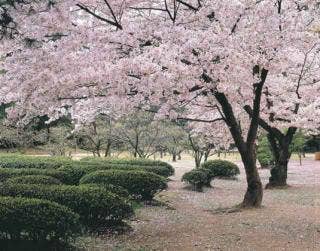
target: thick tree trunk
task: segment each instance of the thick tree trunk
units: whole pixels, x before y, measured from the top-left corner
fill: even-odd
[[[267,189],[270,188],[283,187],[287,186],[287,175],[288,163],[290,158],[289,145],[291,145],[287,143],[283,143],[278,145],[277,149],[273,149],[273,151],[277,150],[278,152],[277,154],[273,154],[275,159],[275,165],[271,170],[271,175],[269,179],[269,182],[266,187]]]
[[[245,152],[240,152],[242,158],[246,173],[247,185],[247,189],[242,203],[242,207],[247,208],[256,207],[260,207],[262,203],[263,193],[263,188],[262,184],[256,165],[255,152],[254,147]]]
[[[287,134],[276,137],[275,134],[271,133],[268,134],[268,138],[272,151],[273,156],[275,161],[275,165],[271,170],[271,175],[269,179],[269,183],[266,186],[267,189],[272,188],[282,188],[287,186],[287,173],[289,160],[291,156],[291,153],[289,149],[291,143],[294,135],[296,131],[296,128],[289,128]]]
[[[181,154],[180,152],[178,155],[178,160],[181,160],[182,159]]]
[[[268,74],[268,70],[261,68],[258,65],[253,68],[253,75],[259,74],[261,80],[257,83],[253,83],[255,96],[253,102],[253,106],[250,124],[247,135],[247,139],[244,140],[241,126],[234,113],[232,106],[229,102],[227,96],[223,93],[217,91],[213,92],[216,99],[221,106],[225,121],[228,126],[235,143],[240,153],[245,168],[248,187],[241,206],[246,208],[251,207],[260,207],[262,202],[263,194],[263,190],[262,185],[256,165],[255,150],[255,146],[254,146],[258,130],[258,125],[260,114],[260,108],[262,89]]]

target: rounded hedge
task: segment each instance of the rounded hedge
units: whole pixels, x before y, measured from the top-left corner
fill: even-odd
[[[0,168],[0,182],[4,182],[6,180],[10,178],[21,176],[32,175],[41,175],[53,177],[61,181],[62,183],[67,184],[73,185],[78,183],[78,180],[70,173],[53,169],[42,169],[24,168],[18,169],[4,168]]]
[[[170,175],[169,176],[175,175],[174,174],[174,168],[168,163],[161,161],[157,160],[143,159],[131,159],[111,158],[99,158],[91,157],[81,158],[80,162],[95,163],[106,163],[120,165],[126,165],[143,166],[147,166],[166,167]]]
[[[107,163],[103,164],[87,163],[78,164],[79,163],[59,168],[58,170],[67,173],[68,175],[69,176],[74,178],[74,183],[78,183],[79,181],[83,176],[92,172],[113,169],[113,170],[136,171],[142,171],[154,173],[167,178],[171,175],[171,174],[166,167],[162,166],[139,166],[131,165],[113,164]]]
[[[94,183],[95,184],[110,184],[123,187],[131,194],[134,198],[144,200],[152,200],[152,199],[156,193],[166,188],[167,188],[166,180],[162,177],[158,175],[152,173],[139,171],[133,171],[111,170],[107,170],[105,171],[99,171],[91,173],[85,176],[80,180],[80,184]]]
[[[45,199],[56,202],[60,204],[68,207],[80,215],[81,222],[87,227],[92,229],[101,225],[111,226],[119,223],[124,219],[128,218],[134,213],[129,200],[113,193],[109,192],[102,188],[89,186],[69,186],[63,185],[53,186],[35,185],[13,184],[5,184],[0,187],[0,195],[5,196],[19,196],[31,198]]]
[[[214,177],[229,178],[233,177],[241,173],[237,165],[229,161],[223,160],[211,160],[206,162],[201,165],[201,168],[208,169],[212,178]]]
[[[211,182],[214,178],[211,174],[210,170],[203,168],[197,168],[199,169],[194,169],[202,172],[206,175],[206,181],[204,185],[208,187],[211,187]]]
[[[203,191],[203,186],[207,185],[208,181],[208,176],[206,172],[202,170],[199,170],[195,169],[185,173],[182,177],[182,181],[186,182],[192,185],[194,191]]]
[[[21,176],[10,178],[5,181],[6,183],[19,184],[33,184],[52,185],[58,185],[63,184],[59,180],[55,178],[50,176],[40,175],[28,175],[24,176]]]
[[[66,207],[50,201],[44,200],[24,198],[0,197],[0,233],[1,239],[18,240],[24,239],[27,240],[41,241],[50,240],[62,240],[66,241],[70,238],[78,236],[81,232],[81,225],[79,221],[79,216],[70,209]]]
[[[128,191],[124,188],[123,187],[110,184],[103,184],[90,183],[86,184],[82,184],[79,186],[89,186],[102,188],[109,192],[116,194],[124,198],[126,198],[130,199],[130,195]]]

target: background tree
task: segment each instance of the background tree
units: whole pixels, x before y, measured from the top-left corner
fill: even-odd
[[[137,110],[133,113],[122,117],[119,121],[116,126],[117,134],[120,140],[127,148],[132,154],[134,158],[147,158],[153,155],[157,151],[156,146],[160,137],[162,133],[163,128],[160,121],[154,120],[154,114],[152,113]]]
[[[73,136],[75,137],[78,147],[85,150],[92,152],[94,156],[102,157],[101,156],[107,157],[111,156],[113,146],[116,146],[119,140],[115,130],[115,121],[108,116],[99,116],[96,120],[87,124],[82,125],[74,132]]]
[[[163,121],[161,122],[163,129],[157,144],[159,144],[158,148],[163,149],[169,153],[172,157],[172,161],[175,162],[177,161],[177,158],[181,157],[181,153],[186,149],[186,146],[188,141],[188,137],[187,133],[183,128],[181,125],[168,121]]]

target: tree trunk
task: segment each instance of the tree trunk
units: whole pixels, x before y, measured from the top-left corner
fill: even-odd
[[[281,188],[287,186],[287,173],[289,160],[291,156],[291,153],[289,149],[291,143],[294,135],[296,131],[296,128],[289,128],[287,134],[277,138],[273,133],[268,133],[268,138],[271,148],[275,163],[274,167],[271,170],[271,175],[269,179],[269,183],[266,185],[266,189],[273,188]]]
[[[200,168],[202,158],[203,154],[199,151],[195,151],[194,154],[194,156],[196,168]]]
[[[182,159],[181,154],[180,152],[178,155],[178,160],[181,160]]]
[[[298,154],[299,158],[299,163],[301,167],[302,165],[302,153],[300,151]]]
[[[283,187],[287,186],[287,175],[288,163],[290,158],[290,154],[288,150],[289,146],[287,146],[283,148],[281,146],[279,149],[279,154],[277,159],[275,159],[275,165],[271,170],[271,175],[269,179],[269,182],[266,187],[267,188]]]
[[[274,188],[279,187],[283,187],[287,186],[287,169],[288,159],[285,158],[285,157],[278,160],[275,165],[271,170],[271,175],[269,179],[269,183],[266,185],[266,189]]]
[[[263,188],[261,180],[256,165],[255,153],[255,149],[254,144],[251,148],[250,146],[247,151],[239,151],[245,168],[246,173],[247,187],[243,202],[242,202],[241,206],[245,208],[260,207],[262,203],[263,193]]]
[[[210,154],[210,149],[208,150],[206,150],[204,154],[204,162],[207,162]]]
[[[104,157],[110,157],[111,155],[111,142],[108,142],[106,146]]]
[[[176,153],[173,153],[172,156],[172,161],[175,162],[177,161],[177,157]]]

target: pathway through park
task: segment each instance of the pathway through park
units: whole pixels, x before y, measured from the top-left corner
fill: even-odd
[[[92,250],[98,251],[103,250],[167,250],[171,251],[204,250],[307,250],[320,250],[320,161],[317,162],[307,158],[301,167],[298,161],[291,161],[289,168],[289,188],[281,190],[268,190],[264,192],[263,208],[231,213],[216,213],[217,208],[230,207],[242,201],[246,186],[243,168],[237,180],[216,180],[212,182],[213,188],[206,189],[202,194],[185,189],[185,185],[180,180],[183,173],[192,169],[193,161],[180,161],[173,164],[176,169],[176,173],[169,185],[168,190],[161,193],[158,198],[167,203],[169,207],[159,206],[149,206],[138,210],[136,218],[132,223],[133,230],[129,233],[96,241]],[[269,170],[259,170],[265,185],[269,176]]]

